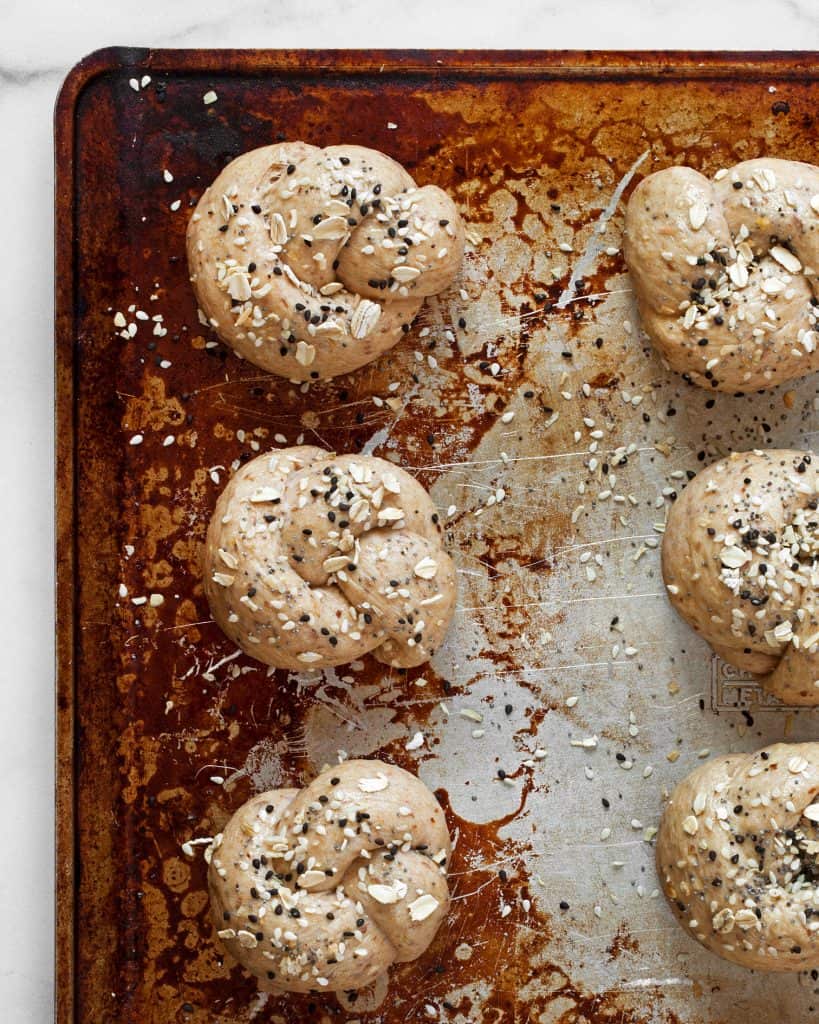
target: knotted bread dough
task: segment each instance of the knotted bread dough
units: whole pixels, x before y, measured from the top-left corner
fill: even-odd
[[[298,141],[258,148],[231,161],[202,196],[188,226],[187,249],[191,279],[203,315],[222,340],[242,357],[268,371],[298,381],[330,378],[359,368],[395,345],[407,330],[426,297],[436,294],[451,284],[460,269],[464,245],[464,225],[449,195],[433,184],[419,187],[403,167],[380,152],[358,146],[333,146],[322,149]]]
[[[819,967],[819,865],[816,858],[819,851],[819,743],[777,744],[753,754],[735,754],[714,758],[697,768],[675,788],[665,807],[658,834],[656,855],[659,878],[672,909],[688,932],[711,951],[744,967],[770,971],[803,971]]]
[[[427,492],[411,475],[382,459],[361,455],[336,456],[316,447],[304,446],[271,451],[245,464],[233,476],[219,498],[207,532],[204,562],[205,588],[213,616],[225,633],[249,655],[267,664],[288,669],[319,668],[346,663],[372,651],[377,659],[395,667],[411,667],[427,661],[442,643],[457,599],[454,563],[443,548],[438,514]]]
[[[698,473],[669,511],[662,548],[663,574],[672,605],[711,645],[726,662],[763,678],[763,686],[787,704],[819,705],[819,616],[817,612],[819,525],[816,457],[810,452],[774,450],[734,453]]]
[[[819,270],[819,168],[809,164],[765,157],[740,163],[710,180],[689,166],[674,166],[649,175],[634,191],[626,211],[624,254],[633,280],[643,326],[666,362],[693,383],[722,391],[741,392],[762,389],[809,374],[819,368],[817,341],[817,274]]]
[[[443,811],[428,788],[414,775],[378,760],[352,760],[325,770],[305,789],[276,789],[252,798],[236,812],[208,849],[211,906],[217,933],[235,958],[268,988],[295,992],[353,990],[372,984],[392,963],[413,961],[427,949],[447,913],[449,899],[446,872],[452,849]]]

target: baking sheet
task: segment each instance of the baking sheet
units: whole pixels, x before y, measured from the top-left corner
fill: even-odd
[[[707,172],[761,154],[815,161],[815,55],[153,51],[116,49],[94,54],[70,74],[57,107],[58,801],[58,1020],[82,1022],[419,1021],[649,1024],[803,1019],[813,1011],[817,984],[808,976],[755,976],[706,954],[679,929],[657,892],[652,841],[662,794],[707,755],[816,735],[816,713],[783,708],[724,665],[673,614],[662,592],[657,544],[667,508],[689,474],[733,448],[810,446],[817,429],[815,379],[745,398],[710,395],[665,372],[640,331],[620,250],[624,198],[642,174],[677,161]],[[227,354],[199,324],[184,262],[184,231],[191,207],[224,161],[277,138],[378,147],[455,196],[471,230],[462,280],[424,308],[408,339],[374,365],[305,393]],[[368,660],[324,673],[271,673],[237,652],[209,619],[198,562],[208,515],[233,466],[262,449],[300,441],[388,457],[417,473],[446,517],[448,539],[459,568],[460,604],[448,641],[431,665],[401,674]],[[339,753],[387,758],[415,771],[440,795],[456,840],[451,917],[422,961],[393,970],[389,992],[363,993],[355,1004],[262,996],[213,940],[200,847],[187,857],[182,844],[217,832],[241,801],[263,788],[305,780]],[[406,749],[419,730],[424,746]]]

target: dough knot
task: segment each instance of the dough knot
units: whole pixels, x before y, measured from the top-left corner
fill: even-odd
[[[763,685],[783,702],[796,705],[819,705],[819,609],[816,602],[819,583],[819,492],[815,454],[804,451],[771,450],[735,453],[700,472],[684,491],[669,513],[662,549],[663,573],[669,596],[677,611],[708,641],[725,661],[740,669],[763,677]]]
[[[710,180],[689,166],[670,167],[650,175],[637,186],[627,208],[624,252],[635,287],[643,326],[667,364],[697,385],[729,392],[758,390],[807,375],[819,368],[816,301],[819,289],[819,168],[805,163],[769,158],[745,161],[723,171]]]
[[[446,872],[452,848],[442,809],[426,786],[414,775],[378,760],[352,760],[323,771],[304,789],[278,789],[258,795],[239,808],[208,849],[211,906],[217,933],[238,961],[271,989],[301,992],[353,990],[372,984],[392,963],[412,961],[426,950],[447,913],[449,899]]]
[[[460,268],[464,245],[464,225],[451,198],[435,185],[418,186],[405,169],[383,153],[357,146],[333,146],[323,149],[297,142],[264,147],[245,154],[230,163],[203,195],[188,227],[188,254],[191,277],[204,316],[220,337],[243,357],[269,371],[297,381],[328,378],[357,369],[396,344],[426,298],[451,285]]]
[[[657,871],[670,905],[688,932],[714,953],[748,968],[775,971],[803,971],[819,967],[819,934],[814,923],[819,915],[819,893],[815,885],[819,876],[819,743],[777,744],[757,752],[716,757],[697,768],[675,788],[665,807],[657,838]]]
[[[320,668],[348,662],[372,651],[379,660],[397,667],[411,667],[427,661],[442,642],[457,600],[455,565],[443,547],[439,517],[427,492],[410,474],[382,459],[361,455],[335,456],[319,448],[305,446],[280,450],[257,457],[238,470],[220,496],[209,527],[205,555],[205,588],[215,620],[245,652],[267,664],[290,669]]]

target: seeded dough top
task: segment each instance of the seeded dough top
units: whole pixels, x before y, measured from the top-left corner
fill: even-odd
[[[799,162],[764,157],[740,163],[709,180],[691,167],[674,166],[649,175],[634,191],[626,212],[624,251],[635,288],[643,326],[666,362],[696,385],[734,393],[763,389],[819,370],[816,299],[819,295],[819,167]]]
[[[346,663],[372,651],[379,660],[398,668],[424,664],[442,643],[454,610],[457,595],[455,566],[443,546],[438,513],[428,493],[410,474],[386,461],[369,456],[337,456],[316,447],[303,446],[272,451],[245,464],[234,474],[219,498],[208,529],[204,560],[204,582],[212,614],[225,633],[248,654],[267,664],[290,669],[319,668]]]
[[[669,513],[662,548],[663,574],[672,605],[714,648],[723,659],[738,668],[764,677],[763,685],[787,704],[819,705],[819,617],[817,607],[819,525],[816,457],[811,452],[771,450],[735,453],[701,471],[685,489]]]
[[[819,848],[819,743],[778,744],[753,754],[735,754],[712,759],[699,767],[676,787],[666,805],[657,837],[657,864],[659,877],[673,910],[689,933],[714,953],[748,968],[771,971],[802,971],[819,967],[819,897],[817,863]]]
[[[211,908],[218,934],[235,958],[267,988],[297,992],[354,990],[369,985],[393,963],[413,961],[426,950],[447,913],[449,899],[446,872],[452,847],[442,810],[429,789],[414,775],[378,760],[351,760],[323,771],[304,789],[278,789],[258,795],[239,808],[208,849]]]
[[[231,161],[202,196],[188,226],[187,247],[190,275],[204,319],[238,355],[269,371],[299,382],[329,378],[358,369],[398,343],[425,299],[450,285],[461,267],[465,227],[450,196],[434,185],[418,186],[402,166],[382,153],[358,146],[331,146],[323,150],[300,141],[258,148]]]

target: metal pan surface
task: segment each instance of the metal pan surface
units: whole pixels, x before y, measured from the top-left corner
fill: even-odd
[[[814,54],[168,51],[114,49],[91,55],[70,74],[57,105],[58,1021],[133,1024],[330,1021],[581,1024],[704,1024],[807,1019],[817,1002],[810,976],[756,976],[722,962],[688,940],[658,895],[652,841],[664,792],[709,754],[816,736],[816,713],[783,708],[718,661],[673,613],[663,593],[657,546],[667,509],[689,474],[733,448],[812,446],[817,429],[816,379],[747,397],[712,396],[665,371],[641,333],[620,248],[624,201],[644,173],[680,161],[707,172],[764,153],[815,162],[817,61]],[[471,231],[462,280],[424,308],[410,336],[381,360],[350,376],[302,390],[238,360],[201,327],[187,277],[183,236],[191,207],[224,163],[246,149],[285,137],[325,145],[347,141],[381,149],[455,197]],[[209,513],[232,468],[258,451],[302,440],[338,450],[372,452],[415,471],[442,511],[460,575],[459,609],[447,643],[430,666],[400,674],[367,661],[325,673],[271,673],[238,653],[210,620],[201,585],[200,552]],[[215,942],[208,915],[204,862],[182,850],[191,838],[213,835],[253,791],[305,779],[342,750],[353,756],[383,756],[417,772],[440,796],[456,840],[451,917],[422,961],[393,970],[389,993],[364,993],[356,1003],[262,996]]]

